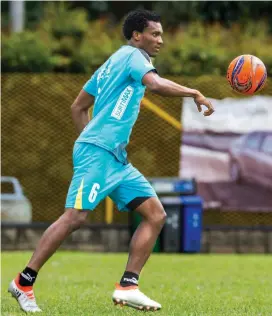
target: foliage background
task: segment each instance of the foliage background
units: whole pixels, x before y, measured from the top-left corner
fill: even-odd
[[[65,2],[40,2],[32,1],[26,3],[26,30],[21,33],[10,33],[7,16],[7,5],[3,2],[2,11],[2,72],[55,72],[86,73],[90,74],[98,67],[121,45],[125,43],[122,33],[122,23],[124,16],[128,11],[137,7],[144,7],[148,9],[153,9],[162,14],[162,20],[165,31],[164,38],[165,46],[155,61],[156,66],[162,75],[175,75],[198,76],[203,74],[220,75],[224,76],[229,63],[237,56],[243,54],[250,54],[258,56],[267,65],[268,75],[272,75],[272,2],[249,2],[245,5],[241,2],[209,2],[205,1],[195,2],[123,2],[92,1],[88,2],[75,1]]]

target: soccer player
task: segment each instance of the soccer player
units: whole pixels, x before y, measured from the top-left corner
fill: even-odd
[[[200,113],[202,105],[206,107],[205,116],[210,116],[214,112],[213,105],[199,91],[182,86],[159,76],[150,59],[158,54],[163,43],[162,36],[163,32],[159,14],[144,10],[137,10],[128,14],[123,25],[123,33],[128,42],[118,50],[97,70],[79,93],[71,108],[73,120],[80,134],[74,145],[73,154],[74,173],[67,196],[64,214],[45,231],[25,269],[11,282],[8,290],[17,300],[22,310],[29,312],[38,312],[42,310],[37,306],[33,290],[33,285],[41,268],[59,247],[65,238],[84,224],[89,212],[93,210],[106,196],[110,196],[120,210],[134,210],[140,213],[143,219],[131,240],[128,260],[124,273],[114,291],[112,298],[115,303],[123,304],[143,310],[157,310],[161,308],[160,304],[149,298],[138,289],[138,280],[142,269],[150,255],[156,240],[165,222],[166,214],[154,190],[145,178],[127,159],[126,147],[134,124],[137,119],[140,110],[140,106],[146,87],[154,93],[164,96],[193,98]],[[90,106],[94,103],[93,117],[90,121],[88,113]]]

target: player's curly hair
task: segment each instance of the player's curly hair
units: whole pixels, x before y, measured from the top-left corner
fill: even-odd
[[[148,21],[160,22],[161,20],[161,16],[156,13],[155,12],[142,9],[137,9],[139,10],[132,11],[128,13],[123,24],[123,33],[126,39],[129,40],[132,38],[133,31],[143,32],[143,31],[148,25]]]

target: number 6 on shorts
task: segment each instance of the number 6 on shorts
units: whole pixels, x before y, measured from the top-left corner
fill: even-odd
[[[96,191],[100,189],[100,185],[98,183],[94,183],[91,190],[88,198],[89,202],[93,203],[96,200],[98,192]]]

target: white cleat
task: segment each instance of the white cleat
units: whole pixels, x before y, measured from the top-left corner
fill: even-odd
[[[113,293],[112,299],[115,305],[126,306],[124,305],[131,307],[141,310],[150,311],[156,311],[161,309],[161,304],[157,303],[159,302],[154,301],[149,298],[138,289],[138,286],[134,286],[122,287],[118,284],[116,284],[116,288],[114,292]]]
[[[33,287],[29,286],[23,287],[18,284],[18,278],[17,278],[11,282],[9,286],[8,291],[18,302],[20,306],[23,311],[33,313],[38,312],[42,312],[42,310],[37,306],[33,290]]]

